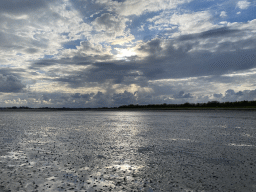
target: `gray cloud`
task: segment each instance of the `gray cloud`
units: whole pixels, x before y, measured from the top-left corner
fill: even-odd
[[[72,87],[83,87],[87,83],[94,82],[99,83],[103,83],[111,80],[115,84],[130,84],[134,83],[140,85],[147,85],[147,80],[155,80],[173,78],[180,78],[206,76],[219,76],[228,73],[246,70],[256,67],[256,47],[255,49],[256,40],[251,38],[247,40],[239,40],[236,42],[214,43],[215,51],[212,52],[207,50],[192,50],[202,46],[197,43],[199,42],[191,43],[183,42],[178,39],[170,40],[153,39],[140,45],[137,50],[141,53],[147,53],[148,57],[134,57],[129,61],[120,61],[116,60],[110,55],[102,55],[100,51],[96,56],[79,54],[69,58],[53,59],[43,59],[35,62],[31,65],[31,69],[37,69],[54,65],[83,65],[91,67],[73,73],[71,67],[69,71],[65,71],[66,75],[62,77],[55,78],[54,81],[56,81],[68,84]],[[81,43],[84,50],[92,50],[97,54],[97,49],[95,50],[89,43]],[[104,62],[105,58],[109,60],[109,62]],[[98,60],[102,60],[102,62],[98,62]]]
[[[236,71],[254,68],[256,65],[256,48],[255,46],[256,40],[251,38],[247,40],[239,40],[236,42],[228,42],[223,43],[213,42],[212,47],[215,47],[213,52],[207,50],[195,50],[201,48],[198,42],[192,43],[180,43],[179,40],[173,40],[165,41],[161,40],[151,40],[155,43],[148,42],[142,46],[137,49],[150,55],[144,59],[143,65],[139,66],[145,66],[145,68],[139,68],[144,72],[148,79],[176,78],[191,77],[211,75],[219,75]],[[166,44],[164,48],[159,48],[160,41],[164,42]],[[147,71],[154,72],[147,75]],[[179,46],[178,48],[174,47],[175,44]],[[208,45],[212,44],[209,41]],[[208,47],[210,50],[212,49]],[[162,51],[158,51],[162,49]]]
[[[249,100],[247,101],[255,100],[256,98],[256,90],[247,90],[239,91],[235,92],[233,89],[230,89],[226,90],[224,95],[222,94],[213,94],[214,97],[218,100],[222,102],[231,101],[231,102],[238,101]]]
[[[240,31],[240,33],[243,31],[235,29],[231,29],[227,27],[221,27],[223,28],[212,29],[201,33],[186,35],[182,35],[177,39],[181,41],[182,41],[198,39],[204,39],[208,38],[221,37],[223,38],[229,36],[227,37],[232,37],[236,36]]]
[[[113,94],[112,99],[113,103],[118,106],[123,105],[132,104],[136,104],[136,96],[133,94],[129,92],[125,91],[122,93],[120,93],[116,94],[118,93]]]
[[[116,107],[121,105],[138,104],[142,105],[153,104],[161,104],[165,103],[170,104],[178,104],[187,102],[192,103],[206,103],[212,100],[217,100],[221,102],[231,101],[256,100],[256,90],[247,90],[239,91],[235,92],[234,90],[230,89],[225,91],[224,95],[216,93],[214,99],[211,98],[210,95],[193,95],[190,93],[186,93],[183,91],[179,91],[171,98],[167,95],[155,95],[151,93],[140,91],[134,93],[127,91],[120,93],[116,93],[106,92],[104,93],[100,91],[96,93],[88,93],[84,94],[78,93],[73,94],[65,93],[41,93],[41,97],[39,93],[31,93],[29,97],[24,97],[24,95],[16,96],[16,100],[22,100],[28,106],[33,107],[75,107],[79,108],[110,107]],[[10,100],[9,96],[6,100]],[[14,105],[10,103],[11,107]]]
[[[38,49],[32,48],[28,48],[24,51],[26,51],[26,53],[33,54],[38,52]]]
[[[126,27],[125,22],[128,20],[125,18],[123,18],[116,15],[113,15],[109,13],[105,13],[98,17],[97,17],[93,23],[97,31],[102,31],[107,32],[105,33],[109,36],[115,37],[118,36],[123,35],[123,33]]]
[[[10,13],[16,15],[21,14],[25,14],[29,12],[36,11],[41,8],[43,8],[47,7],[47,2],[50,2],[47,0],[43,1],[39,0],[34,0],[32,1],[28,0],[18,1],[14,0],[10,0],[6,1],[7,0],[1,0],[0,3],[1,4],[0,8],[0,12],[3,13]]]
[[[223,94],[214,94],[212,95],[216,98],[222,98],[223,96]]]
[[[96,94],[93,93],[87,94],[76,93],[70,96],[75,99],[82,99],[84,101],[89,101],[91,98],[92,97]]]
[[[12,75],[5,75],[5,76],[1,74],[0,75],[0,92],[9,93],[13,93],[13,92],[15,93],[20,92],[26,87],[16,76]]]
[[[180,91],[179,94],[173,95],[173,98],[177,99],[186,98],[193,98],[192,94],[190,93],[185,94],[185,92],[184,91]]]

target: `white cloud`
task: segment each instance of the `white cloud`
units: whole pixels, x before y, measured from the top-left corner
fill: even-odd
[[[161,30],[172,30],[178,28],[179,32],[175,34],[174,32],[172,35],[173,37],[179,35],[195,33],[200,33],[198,32],[206,31],[212,29],[216,27],[212,22],[212,18],[213,18],[210,12],[206,11],[197,12],[191,13],[180,14],[174,13],[174,14],[170,11],[164,11],[159,15],[154,17],[147,20],[148,21],[153,23],[153,25],[150,25],[149,28],[150,30],[154,29]]]
[[[191,0],[143,0],[127,0],[123,2],[118,2],[110,0],[97,0],[96,2],[100,4],[104,4],[108,7],[109,11],[114,11],[119,14],[125,16],[136,15],[140,15],[147,12],[154,12],[162,10],[170,9],[174,9],[175,8],[179,5],[193,1]]]
[[[171,16],[170,21],[171,24],[177,25],[181,33],[181,34],[185,34],[198,33],[200,32],[209,30],[214,28],[216,26],[211,22],[212,16],[208,11],[203,11],[201,12],[197,12],[189,14],[183,14],[181,15],[175,14]]]
[[[132,35],[127,35],[129,36],[122,36],[117,38],[113,40],[111,44],[114,45],[123,45],[127,43],[129,43],[135,39],[136,38]]]
[[[79,13],[75,10],[66,10],[66,4],[50,4],[34,12],[32,9],[21,15],[15,15],[8,13],[0,15],[0,21],[5,21],[0,23],[0,27],[2,30],[0,36],[1,41],[0,48],[2,50],[0,54],[4,58],[8,60],[16,61],[16,66],[20,63],[20,67],[23,66],[26,60],[32,60],[37,59],[46,55],[51,55],[58,54],[60,49],[62,49],[62,44],[67,41],[79,39],[86,35],[89,36],[89,33],[92,29],[92,27],[84,22]],[[17,54],[22,54],[22,57],[15,55]],[[62,35],[64,33],[68,34],[66,36]]]
[[[220,15],[220,17],[227,17],[227,15],[225,11],[222,11]]]
[[[237,3],[237,7],[239,7],[241,9],[247,9],[250,5],[251,3],[247,1],[240,1]]]

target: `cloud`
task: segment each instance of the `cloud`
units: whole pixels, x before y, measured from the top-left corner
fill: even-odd
[[[12,75],[5,75],[5,76],[1,74],[0,75],[0,92],[7,93],[15,93],[23,91],[24,88],[26,87],[16,76]]]
[[[38,10],[39,9],[47,7],[47,4],[51,1],[45,0],[46,1],[36,0],[30,1],[28,0],[22,1],[8,0],[10,1],[1,0],[0,3],[1,4],[0,11],[2,13],[10,13],[16,15],[25,14],[28,12],[34,11],[34,12]]]
[[[120,15],[126,16],[137,15],[137,16],[150,12],[155,12],[167,9],[173,9],[180,5],[193,1],[191,0],[164,0],[160,1],[156,0],[135,0],[117,1],[107,0],[101,1],[103,0],[97,0],[96,3],[107,6],[108,11],[113,11],[119,14]]]
[[[160,14],[148,19],[147,20],[147,21],[152,23],[149,27],[150,30],[155,31],[153,30],[160,31],[159,36],[162,36],[166,38],[176,38],[180,36],[181,35],[185,35],[199,33],[222,27],[214,23],[214,16],[211,11],[202,11],[192,12],[172,11],[168,10],[160,13]],[[222,12],[223,16],[224,12]]]
[[[136,104],[136,96],[133,94],[129,92],[125,91],[122,93],[117,93],[113,94],[112,99],[113,103],[118,106],[123,105],[132,104]]]
[[[227,15],[225,11],[222,11],[220,15],[220,17],[227,17]]]
[[[182,38],[182,41],[179,38],[178,41],[171,41],[153,40],[139,46],[137,50],[148,55],[144,60],[145,68],[140,67],[141,70],[148,79],[159,79],[178,78],[202,76],[209,75],[219,75],[234,71],[248,69],[256,67],[255,59],[255,47],[252,49],[244,49],[245,47],[252,46],[251,42],[255,42],[255,39],[251,39],[247,41],[241,40],[236,43],[230,42],[221,42],[219,43],[212,39],[214,43],[212,45],[214,47],[209,47],[211,44],[207,43],[208,47],[200,48],[202,46],[198,42],[180,43],[186,38]],[[205,33],[200,34],[201,37],[209,38],[212,36],[220,36],[219,32],[215,33],[217,34]],[[160,44],[163,44],[162,48],[158,48]],[[226,38],[224,34],[222,38]],[[153,65],[157,62],[157,66]],[[162,49],[159,53],[157,52]],[[186,37],[188,39],[192,39],[187,37]]]
[[[223,94],[214,94],[213,96],[216,98],[222,98],[223,96]]]
[[[149,80],[153,80],[194,77],[214,75],[221,75],[238,71],[250,69],[256,67],[255,58],[255,48],[256,39],[252,36],[250,31],[247,26],[238,25],[236,26],[213,29],[199,33],[186,35],[181,36],[175,39],[168,39],[168,40],[157,38],[144,42],[138,43],[134,50],[137,55],[129,57],[125,60],[116,60],[107,48],[87,41],[82,41],[75,51],[67,57],[63,57],[58,59],[42,59],[31,64],[31,69],[41,69],[55,67],[60,65],[68,67],[64,70],[58,69],[63,75],[57,75],[54,79],[50,78],[48,79],[67,86],[75,88],[87,86],[91,83],[101,84],[103,83],[124,84],[122,85],[136,84],[142,86],[147,86]],[[80,66],[80,68],[74,69],[74,66]],[[244,36],[248,33],[251,35]]]
[[[46,55],[53,55],[58,54],[61,52],[63,44],[68,41],[74,41],[81,38],[85,35],[89,36],[88,31],[92,31],[92,27],[88,24],[84,23],[78,12],[75,9],[67,10],[64,5],[70,4],[66,1],[65,3],[61,1],[26,1],[12,1],[5,1],[1,2],[1,8],[2,10],[0,16],[0,28],[2,29],[0,33],[0,42],[1,40],[0,49],[1,51],[0,56],[5,58],[7,62],[4,64],[13,65],[17,65],[25,67],[24,63],[28,60],[37,60],[44,57]]]
[[[209,30],[214,28],[215,26],[212,22],[212,16],[210,12],[208,11],[200,11],[202,12],[197,12],[186,14],[173,14],[170,19],[170,24],[175,25],[177,25],[179,30],[181,33],[182,34],[186,34],[197,33]]]
[[[224,38],[225,37],[230,37],[234,36],[235,37],[239,32],[242,33],[242,31],[237,29],[231,29],[227,27],[220,27],[222,28],[213,29],[199,33],[196,33],[188,35],[180,35],[178,39],[182,41],[185,40],[201,39],[209,38],[220,37]]]
[[[248,90],[238,91],[236,92],[232,89],[230,89],[226,91],[224,96],[222,97],[222,101],[235,101],[250,100],[248,101],[252,100],[255,100],[256,98],[256,90]]]
[[[97,31],[103,31],[109,36],[115,37],[118,36],[123,35],[123,32],[126,27],[125,22],[128,20],[125,18],[119,17],[108,13],[104,13],[99,17],[96,18],[94,22],[93,22]]]
[[[76,94],[72,94],[71,97],[75,99],[82,99],[86,101],[89,101],[90,99],[94,94],[94,93],[87,94],[75,93]]]
[[[239,7],[241,9],[247,9],[250,5],[251,3],[247,1],[240,1],[237,3],[237,7]]]
[[[172,95],[156,95],[148,92],[144,92],[139,90],[133,93],[126,90],[122,92],[118,93],[104,92],[99,91],[95,93],[88,93],[84,94],[80,93],[71,94],[67,93],[41,93],[37,92],[31,93],[31,97],[24,97],[24,94],[13,98],[7,97],[3,101],[6,106],[21,105],[25,105],[33,107],[74,107],[81,108],[104,107],[116,107],[121,105],[138,104],[142,105],[145,104],[160,104],[165,103],[172,104],[176,104],[188,102],[193,103],[199,103],[206,102],[213,100],[217,100],[221,102],[231,101],[256,100],[256,90],[249,90],[237,91],[237,92],[232,89],[229,89],[225,91],[224,95],[215,93],[213,96],[204,94],[199,94],[195,95],[190,93],[185,93],[185,91],[179,91]]]
[[[190,93],[185,94],[185,92],[184,91],[180,91],[179,94],[173,95],[173,98],[177,99],[188,98],[193,98],[192,94]]]

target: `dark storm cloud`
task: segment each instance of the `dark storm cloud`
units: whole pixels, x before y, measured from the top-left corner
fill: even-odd
[[[16,76],[12,75],[4,75],[0,74],[0,92],[9,93],[16,92],[14,93],[20,92],[26,87]]]

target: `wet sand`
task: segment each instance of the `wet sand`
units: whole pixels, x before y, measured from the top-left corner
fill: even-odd
[[[255,112],[199,112],[120,112],[69,112],[15,113],[9,112],[1,113],[0,122],[1,129],[0,134],[0,191],[144,191],[223,191],[256,191],[256,145],[256,119]]]

